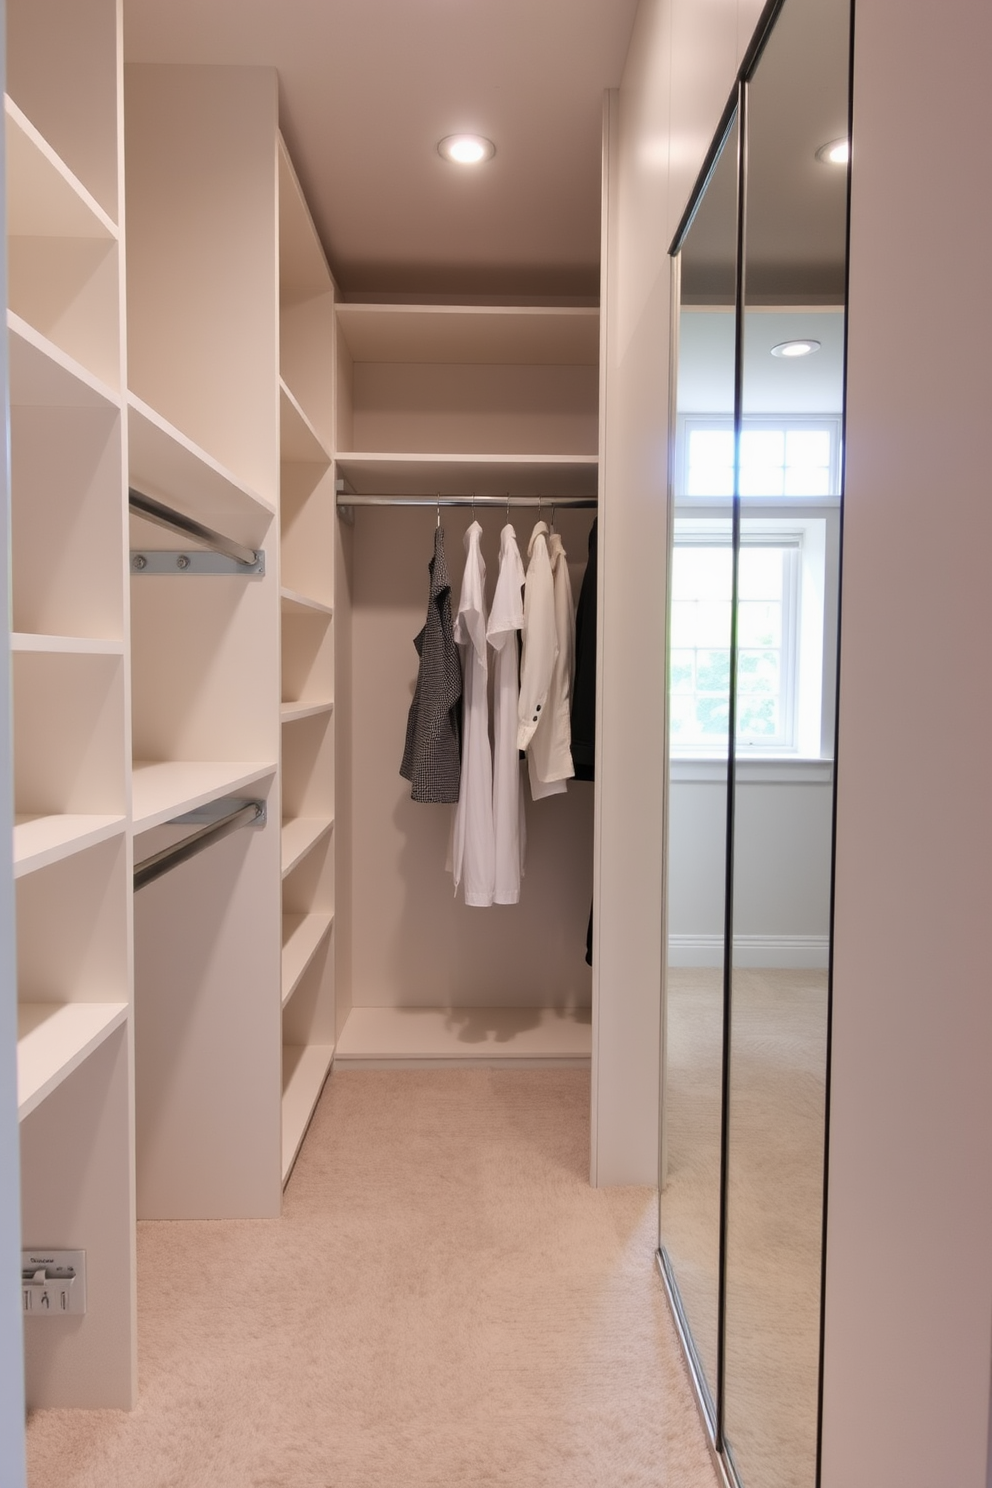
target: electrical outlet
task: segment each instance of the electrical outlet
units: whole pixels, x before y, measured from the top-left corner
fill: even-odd
[[[85,1314],[86,1310],[85,1250],[49,1250],[38,1248],[22,1251],[22,1305],[25,1316],[36,1317],[48,1317]]]

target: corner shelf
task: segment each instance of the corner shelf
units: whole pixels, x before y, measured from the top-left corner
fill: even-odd
[[[329,933],[333,924],[333,915],[329,913],[283,913],[282,988],[281,1000],[283,1007],[288,1003],[317,952]]]
[[[288,1180],[317,1102],[333,1061],[334,1045],[315,1045],[304,1046],[283,1045],[282,1150],[282,1176],[284,1184]]]
[[[10,370],[10,401],[13,406],[52,406],[121,408],[121,399],[110,387],[8,307],[7,317]]]
[[[284,380],[280,377],[280,459],[285,462],[314,464],[326,466],[330,464],[331,458],[302,407]]]
[[[282,827],[281,841],[282,877],[286,877],[333,827],[334,823],[333,818],[307,818],[299,817],[285,820]]]
[[[118,230],[114,222],[8,95],[5,99],[8,232],[11,236],[118,239]]]
[[[274,762],[190,761],[157,762],[135,761],[133,768],[133,826],[135,835],[165,823],[176,816],[196,809],[217,799],[244,789],[274,773],[276,766]]]
[[[20,815],[15,818],[13,838],[14,877],[18,878],[55,863],[124,832],[127,818],[120,815],[92,814],[56,814],[52,815]]]
[[[333,607],[288,588],[284,587],[280,590],[281,606],[284,613],[299,614],[310,616],[323,616],[329,619],[333,617]]]
[[[306,718],[331,713],[333,709],[333,702],[328,700],[319,701],[301,700],[294,702],[282,702],[280,711],[281,723],[286,724]]]
[[[18,1005],[18,1042],[17,1055],[19,1120],[23,1120],[116,1029],[126,1021],[129,1006],[122,1002],[94,1003],[84,1002],[74,1003],[23,1002]]]

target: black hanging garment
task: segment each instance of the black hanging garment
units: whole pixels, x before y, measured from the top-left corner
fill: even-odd
[[[576,660],[571,711],[571,748],[576,780],[594,781],[595,751],[597,611],[597,591],[598,517],[590,528],[588,560],[580,591],[576,614]],[[587,933],[586,962],[592,965],[592,911],[591,907]]]
[[[415,802],[452,803],[458,802],[460,779],[460,739],[462,676],[457,648],[454,641],[449,578],[445,560],[442,528],[435,528],[434,554],[429,566],[430,592],[426,622],[414,641],[419,658],[417,683],[408,718],[405,746],[399,774],[411,782],[411,797]]]

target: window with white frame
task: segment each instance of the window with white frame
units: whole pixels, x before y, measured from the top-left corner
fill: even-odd
[[[765,415],[744,418],[741,435],[740,464],[740,491],[742,498],[807,500],[835,496],[839,490],[841,447],[841,424],[839,416]],[[677,484],[678,494],[689,499],[732,498],[734,487],[734,444],[733,421],[729,416],[683,415],[679,444],[681,458]]]
[[[740,552],[738,586],[738,671],[736,732],[738,744],[775,752],[797,748],[797,720],[795,703],[798,642],[801,538],[796,534],[745,537]],[[732,555],[729,533],[707,535],[699,532],[676,539],[673,557],[672,591],[670,728],[673,749],[679,752],[725,752],[729,715]]]

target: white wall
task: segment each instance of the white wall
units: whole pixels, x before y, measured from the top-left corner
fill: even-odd
[[[594,1184],[656,1182],[663,884],[665,556],[668,530],[667,489],[671,267],[667,251],[761,9],[760,0],[641,0],[621,86],[609,109],[603,267],[603,351],[606,394],[601,411],[600,717],[598,730],[594,997],[597,1007],[593,1060],[594,1117],[591,1174]]]
[[[828,1227],[823,1488],[983,1488],[987,1481],[992,1320],[992,999],[989,974],[992,838],[989,561],[992,545],[988,449],[992,299],[989,247],[992,138],[987,117],[992,13],[986,0],[858,0],[856,16],[847,481],[839,719],[836,958]]]
[[[735,962],[736,966],[826,968],[828,950],[832,800],[830,765],[789,763],[764,769],[781,777],[761,780],[762,764],[743,764],[737,789],[735,836]],[[726,785],[717,778],[702,778],[707,768],[679,762],[674,765],[669,804],[668,934],[670,966],[720,966],[723,962],[724,878],[726,831]]]
[[[0,853],[0,1195],[0,1275],[4,1282],[0,1290],[0,1456],[5,1486],[20,1488],[25,1482],[23,1352],[20,1276],[19,1146],[18,1139],[16,1058],[16,975],[14,945],[14,899],[11,856]],[[12,840],[12,738],[11,734],[9,650],[6,643],[0,646],[0,840]],[[0,614],[9,628],[9,547],[10,533],[8,437],[5,433],[0,468]],[[0,355],[0,406],[5,410],[4,429],[9,428],[6,346]],[[5,76],[3,0],[0,0],[0,78]],[[0,245],[0,286],[6,303],[6,254]],[[0,178],[3,173],[4,152],[0,148]]]

